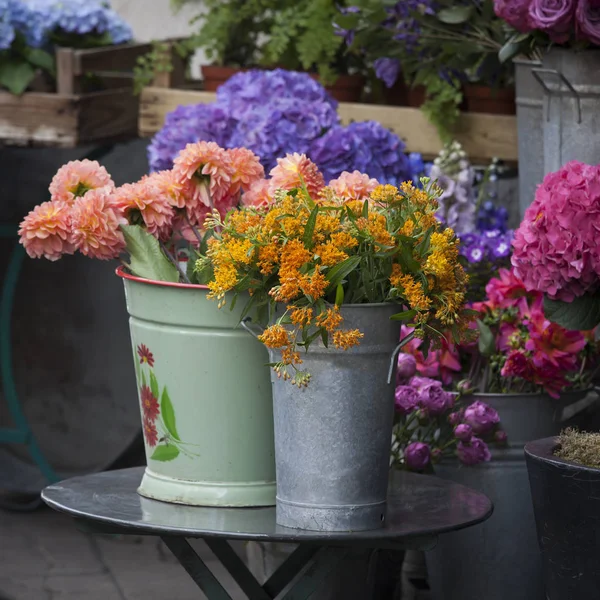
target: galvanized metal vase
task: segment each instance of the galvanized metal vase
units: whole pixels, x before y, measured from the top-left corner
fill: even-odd
[[[232,311],[226,307],[219,310],[215,302],[207,299],[207,289],[203,287],[146,280],[129,275],[120,268],[117,273],[124,281],[143,425],[147,465],[138,493],[145,497],[182,504],[212,506],[273,506],[275,499],[275,474],[272,399],[267,353],[264,346],[238,327],[243,301]]]
[[[434,467],[437,475],[466,485],[486,494],[494,502],[494,513],[488,521],[474,528],[441,536],[435,549],[426,553],[429,582],[433,600],[503,600],[508,597],[517,600],[545,600],[541,563],[524,452],[525,442],[558,433],[566,425],[578,425],[577,414],[596,403],[596,395],[585,392],[570,392],[555,400],[543,394],[477,394],[474,399],[483,401],[497,410],[508,436],[508,446],[504,449],[492,448],[492,461],[471,468],[450,462]]]
[[[272,375],[273,387],[277,481],[276,519],[278,524],[288,527],[322,531],[356,531],[382,528],[386,515],[386,500],[394,406],[394,384],[387,384],[391,358],[399,339],[399,323],[389,320],[399,307],[389,304],[342,305],[343,327],[350,329],[358,328],[364,335],[359,345],[346,351],[324,347],[321,341],[312,344],[308,352],[302,355],[304,368],[313,375],[308,387],[300,389]]]

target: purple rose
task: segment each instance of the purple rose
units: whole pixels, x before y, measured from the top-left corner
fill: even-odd
[[[576,19],[577,37],[580,39],[588,39],[592,44],[600,45],[600,4],[591,0],[579,0],[576,11]]]
[[[492,458],[488,448],[487,444],[477,437],[472,437],[469,443],[460,441],[457,446],[457,454],[460,461],[465,465],[472,466],[483,462],[487,462]]]
[[[532,0],[528,11],[529,23],[532,28],[547,32],[552,41],[556,43],[564,43],[568,41],[570,36],[576,4],[575,0]]]
[[[397,381],[397,385],[408,380],[415,375],[417,367],[417,363],[415,358],[413,355],[402,353],[400,353],[398,357],[397,371],[396,375]]]
[[[429,446],[427,444],[419,442],[413,442],[407,446],[404,451],[404,458],[407,467],[412,470],[422,470],[429,464],[431,455]]]
[[[471,426],[475,434],[479,435],[489,433],[500,421],[497,411],[488,405],[480,401],[475,401],[470,406],[465,409],[464,418],[465,423]]]
[[[499,430],[495,432],[494,436],[494,440],[496,443],[503,444],[507,442],[507,435],[505,431],[503,430]]]
[[[455,426],[459,424],[461,422],[463,415],[461,411],[457,412],[454,412],[449,415],[448,416],[448,421],[450,425]]]
[[[441,449],[437,448],[436,448],[431,451],[431,460],[434,464],[435,463],[439,462],[442,458],[443,457],[443,453]]]
[[[494,7],[496,15],[503,19],[513,27],[523,34],[532,31],[528,21],[528,11],[531,0],[494,0]]]
[[[398,60],[390,58],[380,58],[374,61],[373,65],[375,72],[377,78],[383,81],[387,88],[391,88],[397,80],[400,68],[400,65]]]
[[[401,385],[396,387],[395,396],[395,405],[396,411],[402,414],[409,414],[418,406],[419,398],[417,391],[411,385]]]
[[[473,430],[471,426],[467,424],[460,424],[455,427],[454,433],[455,437],[461,441],[468,442],[472,439],[473,435]]]
[[[411,380],[411,385],[417,388],[419,400],[419,405],[431,415],[439,415],[452,406],[454,398],[453,395],[443,390],[441,382],[439,381],[423,377],[413,377]]]

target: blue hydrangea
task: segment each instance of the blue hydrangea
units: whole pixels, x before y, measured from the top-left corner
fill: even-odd
[[[158,171],[172,168],[174,159],[180,151],[189,143],[200,141],[214,141],[223,147],[227,145],[230,137],[233,123],[227,111],[217,104],[198,104],[200,105],[180,106],[168,114],[163,127],[153,138],[148,149],[148,157],[151,171]]]
[[[30,5],[26,4],[21,0],[8,0],[10,17],[13,27],[24,36],[28,45],[37,48],[43,46],[47,41],[48,22],[52,22],[48,7],[44,6],[36,7],[35,4]]]
[[[405,145],[399,137],[376,121],[355,122],[343,127],[337,125],[312,144],[309,155],[322,171],[326,181],[338,177],[341,172],[357,170],[367,173],[381,183],[397,185],[411,177],[411,170],[408,158],[404,152]]]
[[[9,0],[0,0],[0,51],[10,48],[15,37],[15,30],[10,19]]]

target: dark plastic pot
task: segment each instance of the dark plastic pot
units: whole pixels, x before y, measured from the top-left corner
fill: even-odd
[[[410,87],[400,78],[396,82],[391,88],[385,88],[383,94],[386,104],[401,106],[420,107],[425,101],[425,87],[421,85]]]
[[[229,78],[238,73],[245,70],[241,68],[215,65],[202,65],[201,69],[204,85],[204,90],[207,91],[215,92],[219,86],[226,82]]]
[[[552,437],[528,443],[525,447],[525,453],[543,568],[543,575],[548,600],[594,600],[600,598],[600,551],[598,522],[600,491],[600,469],[587,467],[555,457],[553,453],[558,446],[557,439]]]

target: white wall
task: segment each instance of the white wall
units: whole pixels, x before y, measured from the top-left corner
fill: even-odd
[[[176,12],[171,7],[170,0],[111,0],[111,4],[114,10],[124,18],[132,27],[136,41],[145,42],[153,40],[160,40],[188,36],[192,31],[188,21],[200,12],[203,3],[199,0],[184,6]],[[198,53],[192,62],[192,77],[199,77],[199,66],[204,58],[202,53]],[[197,30],[197,24],[193,27]]]

